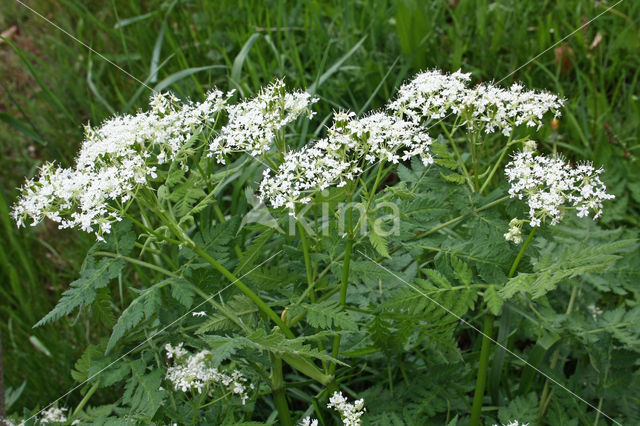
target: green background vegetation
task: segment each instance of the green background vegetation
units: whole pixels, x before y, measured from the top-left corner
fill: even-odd
[[[241,1],[205,0],[161,1],[114,1],[33,0],[29,5],[150,87],[174,91],[180,97],[198,99],[211,87],[234,88],[247,97],[276,77],[284,77],[288,87],[309,88],[319,96],[317,123],[326,123],[334,109],[347,108],[360,112],[376,109],[391,97],[402,81],[424,68],[471,72],[475,82],[503,80],[503,86],[521,80],[527,87],[550,90],[568,99],[553,140],[569,158],[588,159],[607,168],[603,179],[618,198],[606,208],[604,227],[638,227],[640,202],[640,173],[638,136],[640,132],[640,33],[640,2],[626,0],[552,49],[548,48],[609,7],[613,2],[575,0],[559,1],[372,1]],[[0,311],[5,383],[14,389],[28,383],[13,409],[42,405],[74,385],[69,372],[86,346],[110,334],[110,324],[83,316],[35,329],[31,327],[50,310],[76,274],[93,236],[58,230],[46,223],[35,228],[17,230],[7,212],[25,176],[31,177],[44,160],[69,165],[82,139],[82,125],[145,107],[150,90],[12,0],[0,3],[0,31],[8,37],[0,42],[0,230]],[[308,129],[307,137],[322,129],[320,125]]]

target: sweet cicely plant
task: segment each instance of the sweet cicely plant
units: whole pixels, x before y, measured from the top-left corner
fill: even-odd
[[[73,373],[85,396],[64,420],[85,422],[117,418],[140,422],[191,424],[233,424],[251,421],[291,424],[381,424],[392,420],[421,425],[426,416],[441,424],[467,418],[473,425],[496,420],[483,408],[494,323],[505,303],[522,304],[543,296],[565,279],[601,269],[633,243],[629,240],[577,254],[571,267],[563,267],[550,253],[581,242],[556,239],[553,229],[574,210],[578,217],[601,214],[603,201],[612,198],[599,177],[602,171],[587,163],[571,164],[545,136],[545,124],[559,116],[563,101],[554,95],[514,85],[507,89],[490,84],[470,85],[470,74],[426,71],[405,84],[384,109],[359,117],[348,111],[336,112],[330,125],[317,131],[322,136],[299,147],[296,124],[313,117],[314,98],[306,92],[288,92],[278,80],[250,99],[236,101],[236,93],[211,90],[203,102],[181,101],[171,94],[154,94],[148,111],[115,117],[97,127],[86,126],[83,144],[72,169],[48,163],[25,185],[12,213],[18,225],[37,224],[46,218],[60,226],[94,233],[98,240],[85,259],[79,277],[38,325],[80,312],[95,327],[112,327],[110,339],[88,347]],[[481,353],[474,358],[458,337],[470,334]],[[94,406],[93,395],[115,395],[109,404]],[[484,316],[483,336],[468,326]]]

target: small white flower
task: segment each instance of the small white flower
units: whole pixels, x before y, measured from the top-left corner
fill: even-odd
[[[48,409],[41,412],[41,416],[40,423],[63,423],[67,421],[66,415],[64,414],[67,410],[67,408],[52,407]]]
[[[360,426],[361,422],[360,418],[366,410],[364,407],[364,399],[357,400],[353,403],[349,403],[346,397],[343,396],[341,392],[334,392],[329,401],[328,408],[332,408],[339,412],[340,415],[345,426]]]
[[[199,352],[194,355],[190,354],[186,350],[182,349],[183,343],[174,348],[169,345],[165,346],[168,358],[175,358],[174,365],[168,368],[165,378],[173,384],[175,390],[180,390],[183,392],[194,391],[200,394],[212,385],[220,385],[228,392],[240,397],[243,405],[245,404],[248,397],[245,384],[247,380],[239,371],[235,370],[228,374],[210,366],[211,360],[211,352],[204,350]],[[175,350],[179,349],[179,355]]]
[[[199,311],[201,312],[193,312],[192,315],[194,317],[206,317],[207,315],[208,314],[204,311]]]
[[[504,234],[505,239],[514,243],[518,245],[518,244],[522,243],[522,232],[521,234],[522,221],[514,218],[510,221],[509,226],[510,227],[508,232]]]
[[[74,167],[62,168],[51,163],[44,163],[36,180],[28,180],[21,189],[21,197],[13,207],[12,216],[19,226],[23,226],[29,217],[34,225],[46,218],[58,223],[59,228],[77,228],[89,232],[95,232],[98,238],[110,231],[110,224],[121,219],[121,213],[113,205],[128,203],[138,188],[149,184],[150,180],[157,178],[157,165],[174,160],[191,137],[201,129],[213,124],[216,117],[225,107],[228,97],[218,90],[210,91],[203,103],[180,102],[173,94],[155,94],[150,101],[150,110],[132,115],[115,116],[98,127],[86,126],[84,139]]]
[[[303,418],[299,424],[299,426],[318,426],[318,420],[316,419],[312,419],[309,417],[305,417],[307,418]]]
[[[358,177],[366,164],[375,164],[380,161],[396,163],[418,156],[426,166],[433,162],[429,149],[432,141],[419,125],[384,113],[375,113],[362,118],[355,118],[354,113],[340,112],[336,114],[333,126],[329,128],[327,137],[296,151],[288,152],[277,171],[266,170],[260,185],[260,197],[268,200],[274,208],[285,206],[294,214],[296,205],[310,203],[312,194],[332,186],[341,187]]]
[[[603,310],[594,304],[592,304],[587,306],[587,309],[591,315],[594,320],[598,320],[596,319],[603,314]]]
[[[573,168],[560,157],[547,157],[543,155],[534,156],[533,151],[523,151],[514,155],[512,161],[506,166],[505,171],[507,178],[511,185],[509,192],[510,196],[527,201],[529,208],[530,225],[533,227],[540,226],[548,217],[555,226],[563,217],[565,212],[568,208],[575,208],[579,217],[587,216],[591,210],[595,219],[601,215],[604,200],[613,199],[613,195],[606,193],[606,188],[599,177],[604,169],[596,169],[589,163],[581,164]]]
[[[388,106],[392,111],[415,122],[439,120],[450,114],[454,114],[462,119],[470,130],[491,133],[499,131],[506,136],[510,136],[514,128],[521,125],[539,128],[542,124],[543,116],[551,110],[556,118],[564,102],[556,96],[545,92],[525,91],[522,85],[515,83],[507,90],[491,84],[481,84],[473,88],[468,88],[467,84],[470,80],[470,74],[458,72],[448,75],[436,70],[422,72],[400,88],[397,98]]]
[[[270,150],[276,137],[281,130],[300,116],[305,115],[309,117],[314,116],[309,106],[318,100],[305,92],[286,93],[283,81],[277,79],[274,83],[262,89],[256,97],[250,100],[233,105],[227,107],[228,123],[221,129],[220,134],[210,143],[208,156],[214,156],[220,164],[225,162],[224,156],[234,152],[247,152],[253,156],[259,156]]]

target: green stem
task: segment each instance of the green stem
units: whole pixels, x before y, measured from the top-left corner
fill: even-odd
[[[484,320],[483,335],[478,371],[470,422],[470,426],[477,426],[481,425],[481,417],[482,403],[484,398],[484,394],[488,369],[490,347],[494,318],[493,314],[487,313]]]
[[[275,405],[279,415],[280,421],[283,426],[292,426],[294,425],[288,405],[282,371],[282,362],[281,358],[272,355],[272,374],[271,381],[272,393]]]
[[[75,418],[83,408],[89,400],[94,393],[95,393],[99,386],[99,381],[96,381],[75,409],[72,415],[70,420]]]
[[[260,297],[215,259],[202,249],[191,242],[190,246],[197,254],[210,264],[230,281],[234,285],[255,303],[261,311],[269,317],[285,334],[289,338],[295,338],[295,336],[283,321]]]
[[[502,162],[507,152],[510,145],[510,143],[508,143],[504,148],[498,160],[493,167],[489,175],[478,192],[482,194],[491,181],[498,168]]]
[[[349,276],[350,264],[354,241],[352,225],[353,220],[352,209],[350,207],[348,219],[348,236],[343,264],[340,290],[339,303],[340,307],[343,309],[346,304],[348,284],[349,284]],[[339,350],[341,338],[341,335],[337,334],[334,338],[332,350],[332,357],[337,359],[339,354]],[[329,371],[330,375],[334,375],[337,366],[335,362],[330,365]]]
[[[475,189],[470,177],[469,173],[463,160],[453,137],[453,132],[450,133],[446,128],[446,127],[442,121],[440,121],[441,126],[447,137],[452,147],[460,165],[463,171],[468,185],[472,192],[475,192]]]
[[[481,425],[481,418],[482,404],[484,397],[488,369],[490,346],[492,339],[494,315],[486,313],[484,322],[482,343],[475,390],[470,422],[470,426],[477,426]],[[531,242],[538,228],[534,227],[527,237],[527,239],[521,248],[508,274],[508,279],[514,276],[518,266],[522,259],[527,248]]]
[[[97,255],[115,258],[124,260],[127,262],[148,268],[164,274],[170,277],[175,278],[180,278],[180,276],[166,269],[156,265],[137,259],[130,257],[112,253],[110,252],[98,251],[93,254]]]
[[[315,302],[315,292],[313,291],[314,283],[313,272],[310,258],[309,245],[304,228],[300,222],[296,222],[300,234],[302,249],[303,247],[303,254],[305,265],[307,282],[309,295],[311,302]]]
[[[477,134],[475,131],[470,139],[471,143],[472,160],[474,176],[474,185],[475,191],[478,191],[479,185],[478,174],[479,176],[479,161],[476,142],[477,140]]]
[[[521,249],[518,254],[509,272],[508,279],[513,277],[522,258],[527,248],[531,242],[538,228],[539,227],[533,227]]]
[[[509,196],[505,196],[501,198],[493,201],[477,209],[475,209],[448,221],[412,238],[411,241],[419,240],[428,236],[462,220],[470,216],[492,207],[505,201],[510,198]]]

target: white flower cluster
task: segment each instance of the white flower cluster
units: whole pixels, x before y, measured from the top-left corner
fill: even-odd
[[[344,426],[358,426],[362,423],[360,418],[366,410],[364,407],[364,399],[357,400],[353,403],[349,403],[346,397],[343,396],[341,392],[334,392],[329,401],[328,408],[332,408],[340,413]]]
[[[224,156],[232,152],[247,152],[254,156],[258,156],[268,151],[280,130],[300,116],[312,117],[313,113],[310,109],[311,104],[317,102],[317,98],[312,98],[310,94],[303,92],[286,93],[284,81],[278,80],[260,91],[254,99],[227,107],[228,124],[223,127],[220,133],[210,144],[208,156],[215,156],[218,162],[224,163]]]
[[[52,407],[47,410],[42,411],[41,414],[40,423],[62,423],[67,422],[67,417],[65,414],[67,408]]]
[[[319,424],[317,419],[312,419],[309,417],[305,417],[307,418],[303,418],[299,424],[299,426],[318,426],[318,424]]]
[[[470,73],[463,73],[459,71],[452,74],[444,74],[437,70],[433,70],[420,73],[409,82],[402,85],[395,100],[389,104],[388,108],[400,115],[408,117],[415,122],[419,122],[424,119],[429,120],[443,119],[449,112],[457,114],[461,111],[460,107],[461,101],[467,93],[467,84],[470,80]]]
[[[516,420],[510,422],[506,425],[501,425],[504,426],[528,426],[528,423],[520,423]],[[494,424],[494,426],[498,426],[500,425]]]
[[[33,416],[32,418],[39,424],[63,423],[67,423],[69,420],[65,413],[69,410],[66,408],[51,407],[36,414],[40,414],[40,418]],[[23,420],[16,424],[11,420],[6,418],[4,419],[0,418],[0,425],[13,426],[25,426],[25,421]],[[70,423],[72,425],[76,425],[81,423],[81,421],[77,419]],[[32,424],[31,422],[28,424]]]
[[[203,103],[181,103],[171,94],[157,94],[152,97],[149,112],[114,117],[97,128],[85,126],[85,139],[78,155],[75,168],[62,168],[48,162],[41,168],[38,179],[27,181],[21,190],[22,196],[14,206],[12,214],[20,227],[29,216],[36,224],[46,217],[58,223],[60,228],[76,227],[88,232],[94,231],[99,236],[110,231],[111,223],[122,219],[112,202],[125,203],[131,199],[139,186],[147,184],[148,180],[156,177],[156,166],[174,159],[186,141],[203,126],[210,124],[220,110],[224,108],[228,97],[216,89],[208,94]]]
[[[435,70],[421,73],[400,88],[397,99],[388,106],[391,110],[416,122],[442,119],[450,114],[459,115],[466,123],[470,130],[491,133],[499,131],[506,136],[510,136],[515,127],[522,125],[539,128],[542,124],[543,116],[550,110],[557,116],[564,102],[555,95],[549,93],[524,90],[522,85],[514,84],[507,90],[491,84],[481,84],[471,89],[466,86],[470,79],[470,74],[458,72],[448,75]]]
[[[509,226],[509,231],[504,234],[506,241],[510,241],[516,244],[520,244],[523,241],[522,236],[522,225],[523,221],[515,218],[510,221]]]
[[[340,415],[344,426],[360,426],[362,422],[360,418],[366,410],[364,407],[364,399],[357,400],[353,403],[349,403],[346,397],[342,396],[342,392],[334,392],[329,401],[327,407],[336,410]],[[318,426],[318,420],[307,417],[300,421],[299,426]]]
[[[260,196],[262,200],[267,199],[273,207],[286,206],[294,214],[296,203],[305,204],[311,200],[310,194],[333,185],[341,187],[361,173],[364,165],[385,161],[396,163],[418,155],[426,166],[434,161],[428,151],[432,141],[418,124],[405,121],[398,117],[379,112],[362,118],[356,118],[354,113],[341,112],[336,114],[333,126],[329,128],[327,137],[297,151],[293,151],[286,154],[283,162],[276,171],[266,170],[260,186]]]
[[[228,122],[210,145],[208,154],[222,161],[224,155],[233,152],[248,152],[255,156],[268,150],[277,132],[294,119],[303,114],[311,115],[309,105],[316,100],[306,93],[286,93],[282,82],[278,81],[265,89],[254,99],[234,105],[227,104],[234,91],[225,94],[217,89],[209,92],[202,103],[181,102],[172,94],[155,94],[150,101],[150,110],[132,115],[116,116],[96,128],[85,126],[85,139],[77,158],[75,168],[62,168],[50,163],[44,164],[36,180],[28,180],[21,189],[21,197],[13,207],[12,215],[20,227],[30,218],[34,226],[46,217],[57,222],[60,228],[76,227],[88,232],[95,232],[98,238],[109,232],[113,222],[121,220],[121,212],[140,187],[157,177],[157,166],[177,161],[186,169],[185,158],[180,153],[190,139],[202,130],[213,126],[219,121],[221,113],[226,111]]]
[[[240,397],[243,405],[245,404],[248,397],[246,382],[248,380],[239,371],[235,370],[228,374],[210,366],[211,358],[211,352],[204,350],[192,355],[184,349],[182,343],[175,347],[166,343],[165,348],[168,358],[174,360],[174,365],[167,369],[167,373],[165,378],[173,384],[175,390],[181,390],[182,392],[195,391],[201,393],[211,385],[220,385],[228,392]],[[248,387],[253,390],[253,383]],[[213,394],[209,389],[209,397]]]
[[[594,211],[594,219],[600,216],[604,200],[615,198],[612,194],[606,194],[606,188],[599,177],[603,170],[594,168],[591,164],[585,163],[572,167],[561,158],[536,155],[530,150],[525,150],[514,155],[512,161],[506,166],[505,171],[507,178],[511,185],[509,193],[512,198],[526,199],[529,207],[530,226],[534,227],[539,226],[547,218],[551,218],[551,224],[555,225],[563,218],[565,211],[568,207],[577,209],[578,218],[588,216],[590,211]]]

